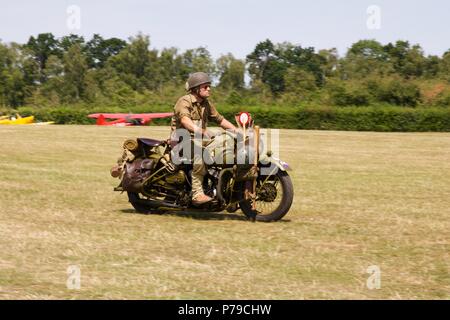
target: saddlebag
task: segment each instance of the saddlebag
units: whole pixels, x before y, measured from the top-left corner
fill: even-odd
[[[124,173],[121,185],[124,191],[138,193],[142,191],[143,183],[152,173],[156,163],[154,159],[137,159],[130,163],[126,163],[124,169]]]

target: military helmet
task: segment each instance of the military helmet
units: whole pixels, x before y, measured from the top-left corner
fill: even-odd
[[[203,84],[210,83],[212,82],[210,78],[207,73],[201,72],[196,72],[191,75],[190,76],[187,81],[186,88],[187,90],[191,90],[191,89],[199,86]]]

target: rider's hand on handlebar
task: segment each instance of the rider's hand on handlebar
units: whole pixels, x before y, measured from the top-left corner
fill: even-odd
[[[202,132],[204,139],[211,139],[215,136],[213,134],[205,129],[202,129]]]

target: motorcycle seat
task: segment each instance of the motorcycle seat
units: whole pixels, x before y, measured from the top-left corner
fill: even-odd
[[[143,144],[148,146],[151,147],[156,147],[161,145],[165,143],[167,141],[162,140],[158,140],[146,138],[138,138],[137,140]]]

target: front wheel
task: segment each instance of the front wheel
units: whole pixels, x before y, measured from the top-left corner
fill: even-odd
[[[279,220],[287,214],[293,202],[293,187],[292,182],[288,174],[284,171],[278,170],[277,174],[269,176],[259,176],[257,180],[256,193],[256,221],[269,222]],[[254,216],[255,213],[252,209],[251,202],[248,200],[244,200],[240,202],[240,206],[245,215],[249,217]]]

